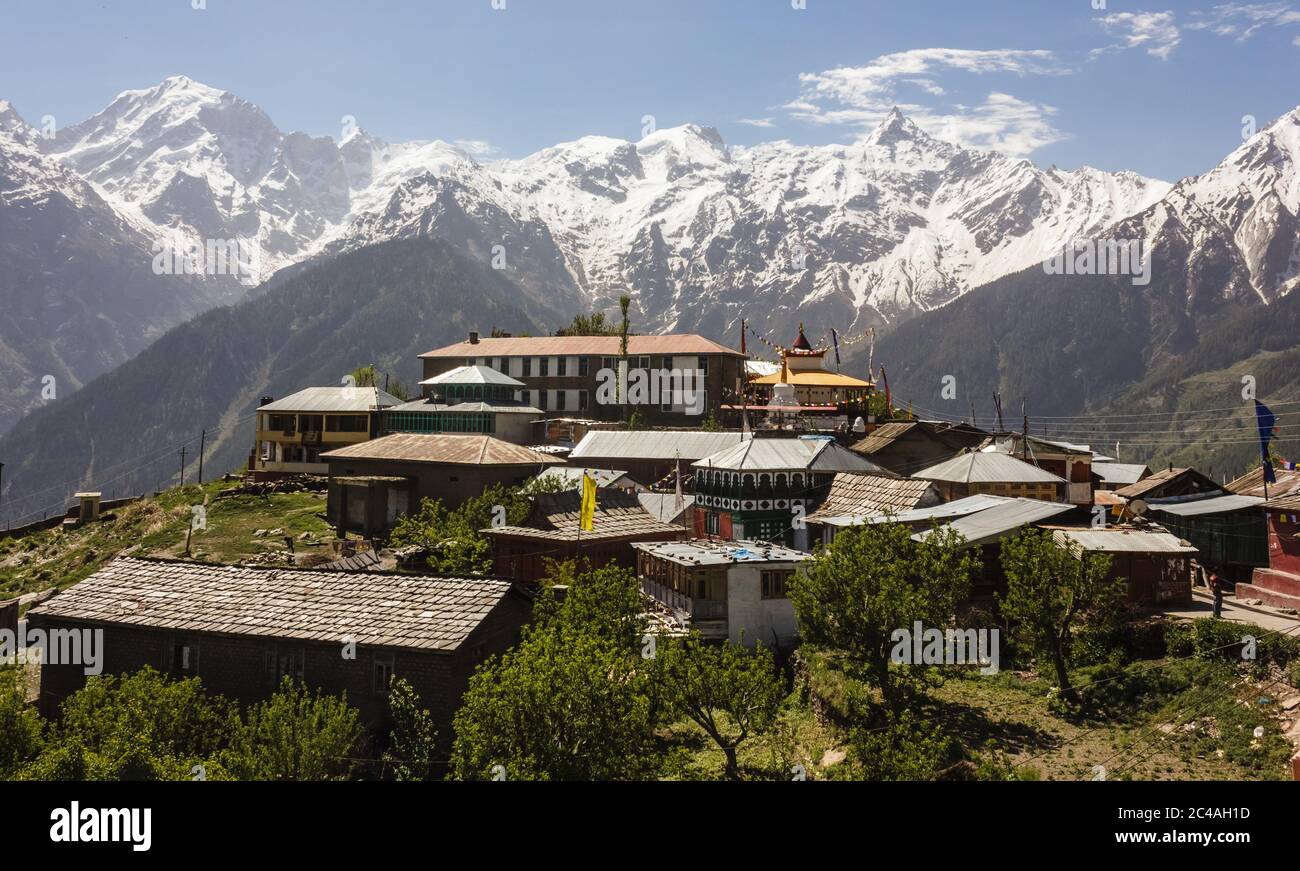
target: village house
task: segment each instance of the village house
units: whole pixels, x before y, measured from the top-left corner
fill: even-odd
[[[513,645],[531,614],[531,600],[508,581],[480,577],[454,578],[375,572],[319,571],[213,565],[193,562],[122,557],[27,613],[33,629],[103,629],[103,674],[132,673],[148,665],[174,678],[199,677],[205,689],[249,705],[268,697],[286,676],[329,694],[344,694],[369,728],[384,728],[390,678],[395,674],[410,682],[439,725],[449,725],[476,665]],[[63,699],[83,686],[87,677],[81,664],[42,664],[39,707],[52,716]]]
[[[487,366],[461,366],[420,382],[423,393],[421,400],[396,405],[382,412],[383,433],[427,433],[484,434],[517,444],[527,444],[534,440],[534,422],[543,415],[543,411],[519,399],[525,384]]]
[[[1032,436],[1026,437],[1019,433],[1007,433],[992,436],[981,450],[1000,452],[1020,459],[1063,479],[1067,483],[1061,500],[1075,505],[1088,506],[1093,504],[1093,490],[1097,481],[1092,470],[1093,453],[1088,446],[1044,439]]]
[[[1130,603],[1150,606],[1188,604],[1192,599],[1192,580],[1191,563],[1198,549],[1174,535],[1164,532],[1111,527],[1104,529],[1081,528],[1055,529],[1052,535],[1058,543],[1069,546],[1076,554],[1107,554],[1112,560],[1109,578],[1124,578],[1127,598]]]
[[[569,465],[591,468],[606,468],[624,471],[636,480],[656,489],[655,485],[665,481],[671,487],[679,469],[684,476],[691,473],[691,464],[702,458],[741,443],[749,436],[739,432],[697,430],[655,430],[637,431],[615,430],[594,430],[587,432],[566,458]]]
[[[661,522],[683,526],[689,529],[693,529],[693,506],[696,498],[692,494],[684,493],[680,497],[674,492],[665,493],[659,492],[641,491],[636,494],[639,502],[646,511]]]
[[[827,525],[824,521],[850,518],[889,517],[937,505],[943,501],[936,484],[925,480],[887,476],[874,473],[840,472],[835,474],[829,492],[818,508],[805,518],[812,540],[820,540],[827,545],[831,542],[839,525]]]
[[[1220,578],[1233,583],[1250,581],[1254,569],[1268,567],[1268,536],[1262,497],[1218,492],[1147,501],[1147,518],[1155,521],[1172,534],[1191,543],[1198,551],[1197,563],[1217,573]]]
[[[1060,476],[1003,452],[978,450],[965,453],[939,464],[916,472],[914,477],[935,482],[945,500],[949,501],[973,495],[984,494],[1045,500],[1049,502],[1066,502],[1067,481]]]
[[[1116,495],[1130,502],[1138,499],[1149,502],[1150,500],[1199,494],[1213,494],[1222,492],[1222,488],[1210,478],[1192,468],[1170,468],[1152,474],[1134,483],[1115,490]]]
[[[421,354],[426,380],[460,366],[487,366],[524,383],[524,401],[548,414],[580,412],[582,416],[616,421],[638,409],[648,425],[698,425],[711,414],[716,417],[725,393],[734,393],[740,380],[744,356],[739,352],[695,334],[637,335],[628,336],[626,367],[629,380],[637,370],[645,373],[667,371],[701,373],[703,394],[697,414],[672,397],[659,396],[657,403],[632,406],[601,402],[598,393],[602,371],[617,373],[622,362],[619,336],[482,337],[474,330],[466,340]]]
[[[752,438],[692,463],[696,503],[694,535],[698,538],[744,539],[783,542],[801,550],[807,549],[808,537],[804,518],[818,507],[829,491],[836,472],[874,473],[890,478],[894,475],[825,436],[803,436],[796,438]]]
[[[249,470],[255,478],[272,478],[292,474],[327,475],[328,467],[320,455],[333,449],[371,440],[380,433],[380,416],[384,409],[401,404],[403,400],[374,387],[339,386],[306,388],[277,401],[266,396],[256,414],[256,442],[250,460]]]
[[[725,640],[751,647],[759,643],[778,649],[789,649],[797,639],[797,626],[793,607],[786,594],[789,581],[811,554],[763,542],[692,540],[668,542],[644,542],[633,545],[637,552],[637,571],[643,593],[689,630],[698,631],[705,640]]]
[[[996,503],[943,522],[912,535],[913,540],[922,541],[939,529],[949,529],[963,537],[963,548],[978,548],[980,569],[972,584],[972,600],[990,601],[995,594],[1005,592],[1006,579],[1001,560],[1001,544],[1003,540],[1014,536],[1027,528],[1040,526],[1073,510],[1074,506],[1068,504],[1021,497],[1008,498],[980,495],[967,498],[976,499],[997,499]]]
[[[913,420],[883,423],[870,430],[866,437],[851,446],[852,450],[869,458],[872,462],[900,475],[909,476],[920,470],[943,462],[984,443],[989,434],[968,424]]]
[[[640,541],[668,541],[684,538],[687,532],[682,526],[660,521],[644,509],[637,494],[615,489],[598,489],[592,529],[580,529],[581,492],[577,490],[533,495],[529,516],[518,525],[495,526],[481,531],[493,542],[494,573],[530,583],[546,577],[548,560],[584,559],[594,568],[610,565],[635,568],[634,543]]]
[[[549,466],[560,465],[563,461],[487,435],[419,434],[393,434],[321,455],[328,464],[327,516],[339,532],[356,531],[368,536],[384,536],[403,515],[417,510],[423,499],[439,499],[451,511],[495,484],[520,485]]]
[[[1259,507],[1266,520],[1268,565],[1255,568],[1249,582],[1236,584],[1235,595],[1238,599],[1255,599],[1275,607],[1300,609],[1300,470],[1276,469],[1274,482],[1267,484],[1268,500]],[[1261,467],[1228,484],[1228,489],[1242,496],[1262,498],[1266,490]]]

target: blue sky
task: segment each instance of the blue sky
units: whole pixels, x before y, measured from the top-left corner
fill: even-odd
[[[95,113],[123,89],[149,87],[168,75],[184,74],[262,105],[281,129],[338,136],[344,114],[389,141],[433,138],[478,143],[484,154],[513,157],[590,133],[638,139],[645,114],[662,127],[691,122],[714,126],[734,145],[782,138],[801,143],[851,142],[895,102],[930,131],[977,146],[994,146],[1043,164],[1128,169],[1170,180],[1206,170],[1240,142],[1244,115],[1255,116],[1260,126],[1300,104],[1300,3],[1088,0],[808,0],[802,10],[789,0],[548,0],[507,0],[500,10],[489,0],[267,0],[206,0],[206,9],[193,10],[191,0],[99,2],[5,0],[0,10],[0,99],[9,99],[30,122],[51,113],[62,127]]]

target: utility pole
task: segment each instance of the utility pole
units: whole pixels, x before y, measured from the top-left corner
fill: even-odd
[[[4,507],[3,506],[3,471],[4,463],[0,461],[0,508]],[[0,517],[3,517],[3,513],[0,511]]]
[[[185,461],[186,449],[183,445],[179,452],[180,456],[180,485],[184,486],[184,481]]]
[[[201,430],[201,437],[198,472],[198,484],[201,486],[203,482],[203,464],[206,430]]]
[[[1022,398],[1022,460],[1027,459],[1028,449],[1029,425],[1027,413],[1027,403],[1025,398]]]

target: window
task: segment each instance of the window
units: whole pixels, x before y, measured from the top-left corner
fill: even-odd
[[[698,368],[703,376],[707,376],[708,372],[708,365],[709,359],[705,356],[700,356],[697,358],[698,362]]]
[[[528,357],[524,357],[522,361],[522,377],[531,377],[531,368],[532,358]]]
[[[590,358],[586,356],[580,356],[578,360],[579,371],[578,372],[579,376],[586,377],[590,375]]]
[[[588,396],[588,391],[582,390],[578,392],[578,410],[587,410],[589,401]]]
[[[782,599],[787,598],[786,589],[787,581],[794,572],[787,570],[773,570],[761,572],[761,598],[766,599]]]
[[[270,683],[277,687],[285,676],[298,681],[304,681],[304,671],[305,651],[302,647],[297,648],[274,646],[267,648],[265,656],[265,671]]]
[[[537,399],[537,403],[536,407],[543,411],[547,409],[547,400],[549,391],[541,390],[536,391]]]
[[[539,377],[547,377],[549,374],[549,357],[539,357]]]
[[[613,357],[601,357],[601,368],[612,370],[616,369],[616,359]]]
[[[555,410],[562,411],[566,409],[566,391],[562,390],[557,390],[555,395],[556,397],[556,401]]]
[[[706,533],[716,535],[720,534],[720,519],[719,515],[713,512],[706,513]]]
[[[567,357],[562,356],[557,358],[557,370],[556,372],[557,376],[563,377],[567,376]]]
[[[375,654],[373,664],[374,691],[379,694],[386,695],[389,691],[394,665],[394,658],[392,654]]]
[[[169,664],[171,675],[179,677],[190,676],[197,674],[198,666],[198,651],[197,644],[190,642],[178,642],[171,645],[171,660]]]

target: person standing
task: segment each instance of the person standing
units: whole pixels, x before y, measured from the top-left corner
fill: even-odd
[[[1209,579],[1209,585],[1214,598],[1213,611],[1213,615],[1216,619],[1221,617],[1224,591],[1223,589],[1224,585],[1222,580],[1218,577],[1217,573],[1210,572]]]

